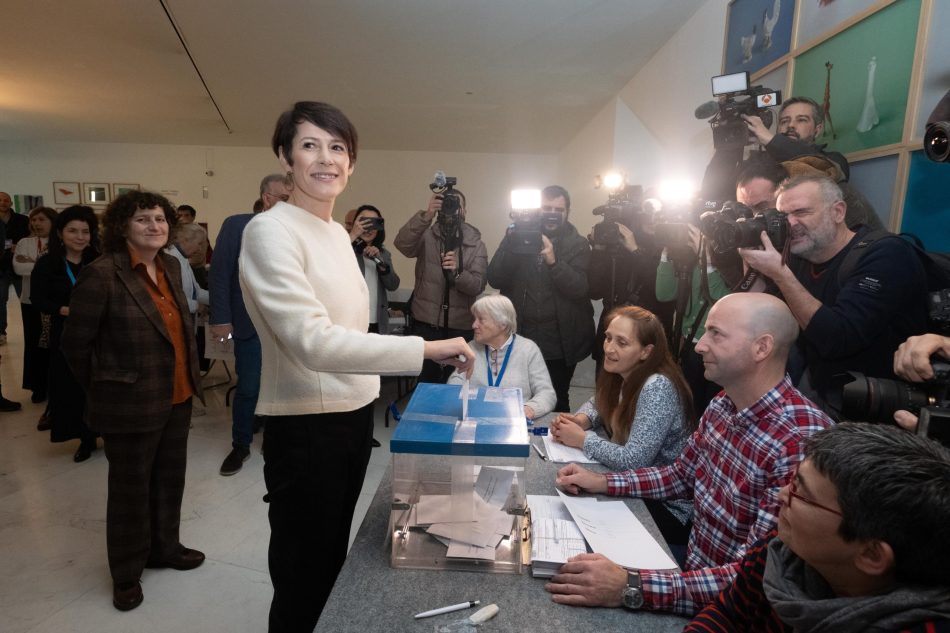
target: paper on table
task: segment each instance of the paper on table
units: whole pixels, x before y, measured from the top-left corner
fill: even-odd
[[[527,504],[531,513],[532,521],[537,518],[547,518],[573,521],[571,514],[558,496],[554,495],[530,495],[527,496]]]
[[[585,498],[571,497],[559,491],[557,492],[595,553],[600,553],[619,565],[633,569],[675,569],[676,564],[622,501],[598,501],[591,497]]]
[[[587,552],[584,536],[572,519],[536,518],[532,517],[532,531],[531,535],[532,549],[532,577],[552,577],[569,558]]]
[[[582,463],[596,463],[596,461],[589,458],[579,449],[561,444],[555,441],[550,435],[542,436],[548,459],[554,462],[565,463],[569,462]]]
[[[505,470],[489,467],[482,467],[479,471],[475,486],[475,490],[482,499],[492,507],[500,509],[504,506],[509,496],[515,472],[511,470]]]

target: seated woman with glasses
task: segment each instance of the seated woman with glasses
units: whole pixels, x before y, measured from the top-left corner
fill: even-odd
[[[522,389],[525,416],[530,419],[538,418],[552,411],[556,402],[556,395],[540,349],[533,341],[515,334],[517,326],[517,315],[512,302],[503,295],[496,294],[483,296],[472,305],[474,340],[471,345],[475,352],[475,366],[471,379],[471,385],[512,388],[517,387]],[[463,376],[455,372],[448,380],[448,384],[462,384]]]

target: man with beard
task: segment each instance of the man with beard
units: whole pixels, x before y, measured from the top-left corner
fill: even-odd
[[[910,244],[893,235],[866,242],[870,228],[863,226],[850,230],[844,222],[846,207],[840,188],[827,177],[797,176],[784,183],[779,190],[777,209],[786,215],[789,225],[788,259],[775,249],[765,233],[761,233],[762,249],[738,249],[747,264],[769,278],[788,305],[802,330],[799,342],[806,368],[800,388],[832,414],[839,409],[840,394],[830,379],[837,374],[854,370],[876,377],[893,378],[893,354],[907,337],[925,332],[927,324],[927,280],[922,264]],[[849,252],[855,249],[863,250],[857,261],[850,257],[848,266],[841,268]]]
[[[534,341],[541,350],[557,396],[555,411],[570,411],[569,388],[577,363],[589,355],[594,334],[592,305],[588,297],[588,271],[591,255],[590,245],[568,220],[570,209],[570,194],[562,187],[554,185],[542,190],[542,209],[545,219],[542,229],[540,253],[532,255],[511,252],[515,241],[511,234],[507,235],[490,262],[487,273],[488,282],[511,300],[517,310],[518,322],[517,333]]]

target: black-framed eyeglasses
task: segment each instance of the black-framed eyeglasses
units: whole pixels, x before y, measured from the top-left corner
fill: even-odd
[[[806,504],[832,513],[843,518],[843,514],[839,511],[819,503],[798,493],[798,487],[797,480],[799,467],[796,467],[793,473],[792,477],[788,486],[790,499],[789,502],[789,507],[791,507],[791,498],[795,498]]]

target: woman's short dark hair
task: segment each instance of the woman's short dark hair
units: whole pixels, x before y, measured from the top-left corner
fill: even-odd
[[[36,207],[29,211],[28,217],[31,219],[35,216],[41,214],[47,217],[55,227],[56,219],[58,214],[57,211],[50,207],[40,206],[41,207]]]
[[[49,256],[58,257],[65,254],[65,248],[60,234],[71,221],[83,221],[89,226],[90,234],[90,242],[84,254],[88,253],[97,254],[99,247],[99,222],[94,210],[90,206],[80,205],[71,205],[55,216],[54,225],[49,237],[48,252]]]
[[[297,126],[306,121],[336,136],[345,143],[351,163],[356,163],[358,139],[356,128],[341,110],[327,103],[310,101],[301,101],[294,104],[293,108],[281,114],[277,121],[272,139],[272,148],[276,156],[281,157],[281,151],[288,164],[293,165],[292,153],[293,142],[297,132]]]
[[[169,241],[163,246],[168,246],[174,233],[174,229],[177,224],[177,216],[174,206],[163,196],[153,192],[131,190],[117,197],[106,209],[103,224],[103,251],[108,252],[120,252],[126,249],[127,237],[129,222],[136,211],[150,209],[158,207],[162,209],[169,228]]]
[[[381,218],[383,217],[381,211],[373,205],[365,204],[358,207],[354,216],[354,223],[359,217],[361,212],[366,211],[374,212]],[[385,229],[379,229],[371,245],[380,248],[383,244],[385,240]]]

